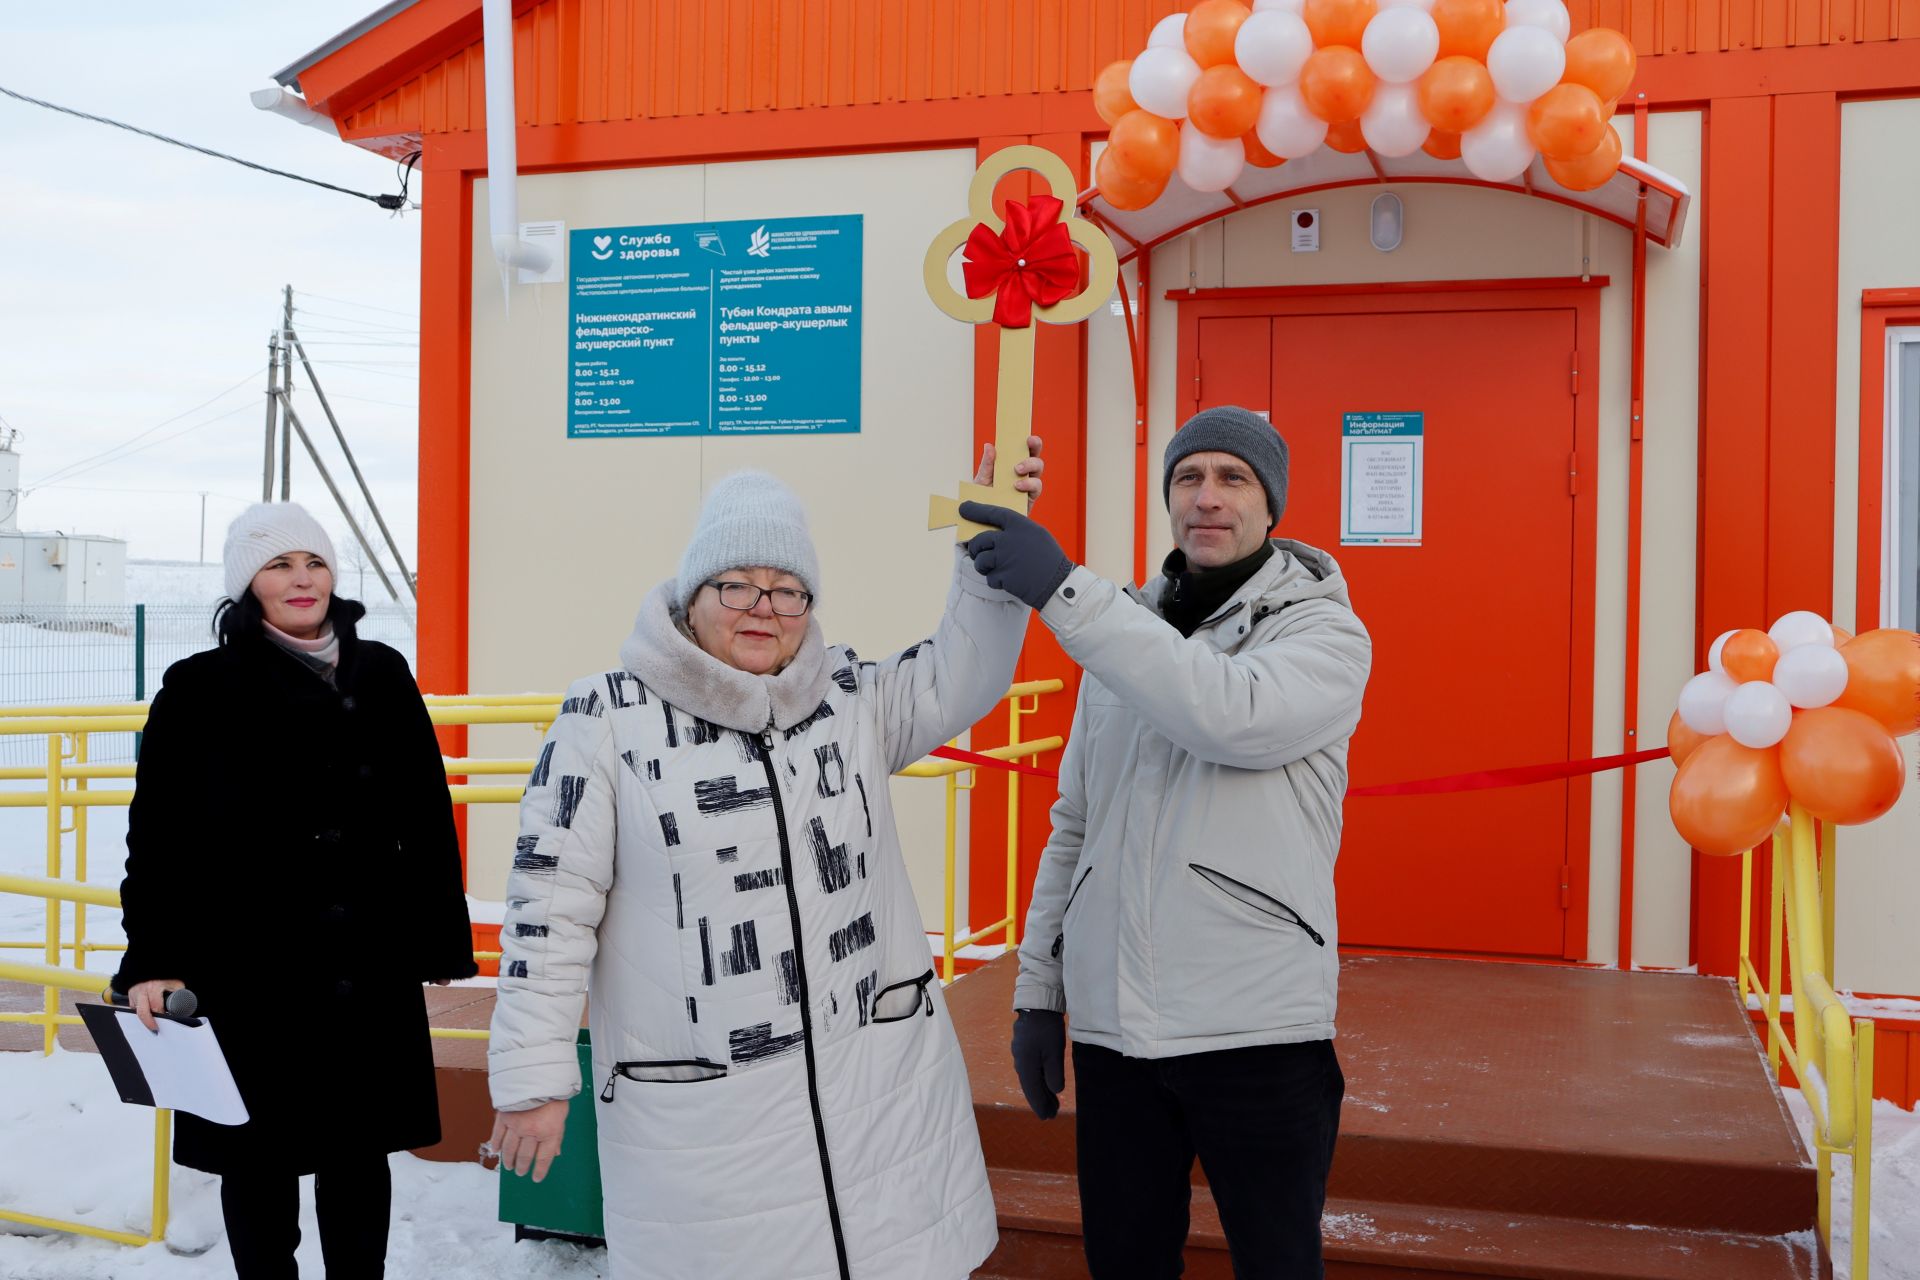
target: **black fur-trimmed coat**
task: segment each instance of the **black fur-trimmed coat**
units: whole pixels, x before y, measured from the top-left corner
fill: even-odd
[[[177,1118],[176,1161],[212,1173],[315,1170],[337,1156],[413,1149],[439,1141],[440,1131],[422,982],[475,973],[455,826],[438,743],[405,658],[384,645],[343,635],[335,685],[262,634],[187,658],[169,668],[151,709],[138,764],[122,896],[128,946],[115,986],[178,977],[194,991],[228,1058],[251,1118],[244,1126],[220,1126],[183,1113]]]

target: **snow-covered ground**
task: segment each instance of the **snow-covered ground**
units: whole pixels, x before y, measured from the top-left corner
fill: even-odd
[[[149,1221],[152,1130],[149,1113],[120,1104],[101,1061],[92,1054],[59,1052],[52,1056],[0,1052],[0,1132],[7,1138],[0,1161],[0,1208],[144,1234]],[[497,1177],[476,1164],[431,1163],[405,1154],[393,1156],[394,1202],[387,1274],[395,1280],[518,1278],[583,1280],[604,1275],[604,1253],[552,1242],[514,1243],[512,1228],[497,1222]],[[221,1221],[216,1178],[175,1167],[171,1182],[172,1214],[165,1244],[132,1249],[105,1241],[0,1223],[0,1275],[12,1280],[208,1280],[233,1274]],[[1881,1103],[1875,1119],[1873,1280],[1920,1280],[1920,1116]],[[1838,1160],[1835,1183],[1835,1251],[1839,1278],[1848,1277],[1846,1236],[1852,1178],[1846,1160]],[[310,1178],[302,1187],[302,1241],[298,1258],[309,1276],[321,1273]],[[1805,1132],[1808,1112],[1796,1091],[1787,1096]]]
[[[62,1052],[48,1059],[37,1054],[0,1053],[0,1133],[6,1136],[0,1163],[0,1208],[144,1235],[151,1219],[152,1114],[121,1104],[97,1055]],[[556,1242],[513,1242],[513,1228],[497,1221],[498,1174],[470,1164],[434,1163],[401,1153],[393,1157],[394,1197],[387,1274],[397,1280],[521,1278],[587,1280],[605,1275],[605,1252]],[[10,1280],[214,1280],[234,1274],[221,1220],[217,1178],[175,1166],[170,1182],[171,1214],[165,1243],[135,1249],[103,1240],[0,1222],[0,1275]],[[302,1179],[300,1266],[309,1277],[323,1274],[310,1180]]]

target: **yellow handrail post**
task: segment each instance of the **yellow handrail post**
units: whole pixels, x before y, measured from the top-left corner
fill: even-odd
[[[49,734],[47,752],[47,842],[46,857],[47,879],[60,879],[62,834],[61,801],[62,734],[55,732]],[[61,906],[50,898],[46,905],[45,959],[48,966],[58,967],[61,955]],[[43,1006],[46,1019],[43,1038],[43,1054],[49,1056],[53,1053],[57,1038],[57,1018],[59,1011],[59,996],[53,988],[43,991]]]
[[[87,880],[88,834],[88,807],[83,804],[75,808],[73,823],[75,843],[75,880],[83,883]],[[75,903],[75,932],[73,955],[75,968],[87,968],[86,908],[84,903]],[[84,766],[88,761],[88,734],[83,730],[74,734],[74,764]],[[75,790],[85,792],[88,788],[88,780],[83,769],[75,779]]]
[[[1751,958],[1751,921],[1752,849],[1741,853],[1740,909],[1739,924],[1739,953],[1742,963],[1738,965],[1737,992],[1744,1012],[1749,995],[1748,968]]]
[[[1869,1276],[1870,1212],[1875,1022],[1863,1019],[1855,1025],[1856,1114],[1855,1133],[1852,1153],[1853,1189],[1850,1235],[1852,1262],[1851,1275],[1864,1280]]]
[[[168,1224],[170,1210],[171,1136],[171,1110],[158,1107],[155,1112],[155,1137],[154,1178],[151,1215],[148,1239],[157,1242],[164,1239]]]
[[[1777,827],[1771,842],[1772,856],[1772,873],[1770,879],[1769,939],[1769,973],[1766,1000],[1766,1008],[1769,1025],[1768,1046],[1769,1066],[1777,1080],[1780,1072],[1781,1054],[1780,1012],[1782,987],[1783,942],[1786,884],[1786,847],[1784,834]]]
[[[1815,822],[1814,832],[1819,864],[1824,946],[1824,973],[1831,982],[1837,972],[1835,961],[1836,934],[1835,923],[1836,891],[1836,828],[1831,823]]]
[[[958,795],[957,774],[948,774],[944,780],[945,826],[945,878],[944,943],[942,983],[952,983],[955,969],[955,903],[957,883],[956,865],[957,857],[957,821]],[[949,741],[949,746],[956,745],[958,740]]]

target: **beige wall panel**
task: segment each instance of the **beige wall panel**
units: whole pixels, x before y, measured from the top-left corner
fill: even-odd
[[[935,310],[919,282],[925,247],[940,228],[964,214],[972,151],[945,151],[528,176],[519,184],[522,219],[565,219],[570,229],[654,223],[864,213],[862,424],[857,436],[571,440],[565,435],[567,297],[563,285],[516,286],[509,311],[486,249],[484,192],[476,192],[472,403],[471,684],[481,690],[557,689],[573,677],[611,667],[644,593],[673,573],[705,492],[726,472],[749,466],[767,469],[792,485],[807,507],[822,565],[820,619],[829,639],[879,658],[929,634],[939,618],[952,568],[951,534],[925,532],[927,496],[971,476],[972,342],[964,327]],[[893,792],[909,866],[926,921],[937,924],[942,911],[943,796],[937,781],[894,780]],[[513,814],[505,807],[472,816],[472,880],[478,896],[499,897],[512,844]],[[474,734],[477,754],[526,754],[531,735],[520,730]]]
[[[1670,251],[1650,245],[1647,258],[1646,421],[1643,449],[1642,568],[1638,750],[1661,747],[1680,687],[1694,674],[1700,292],[1700,230],[1705,223],[1700,181],[1702,122],[1698,112],[1653,114],[1650,118],[1649,159],[1696,193],[1682,245]],[[1662,761],[1637,769],[1634,918],[1634,962],[1640,966],[1683,967],[1690,961],[1691,852],[1673,829],[1666,805],[1674,768]]]
[[[1915,233],[1920,202],[1920,99],[1846,103],[1841,108],[1841,180],[1835,443],[1834,614],[1841,625],[1852,629],[1856,608],[1859,478],[1861,293],[1864,289],[1920,287],[1920,236]],[[1894,811],[1874,824],[1841,831],[1836,912],[1836,983],[1843,988],[1891,994],[1920,994],[1920,952],[1912,942],[1920,921],[1920,790],[1915,786],[1916,739],[1903,739],[1909,766],[1907,791]],[[1879,618],[1878,600],[1863,601],[1868,627]]]

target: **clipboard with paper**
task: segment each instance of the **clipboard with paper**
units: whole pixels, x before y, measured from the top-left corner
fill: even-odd
[[[156,1017],[157,1032],[147,1030],[132,1010],[103,1004],[81,1004],[76,1006],[124,1102],[186,1112],[220,1125],[241,1125],[250,1118],[209,1019],[203,1018],[176,1019],[164,1016]]]

